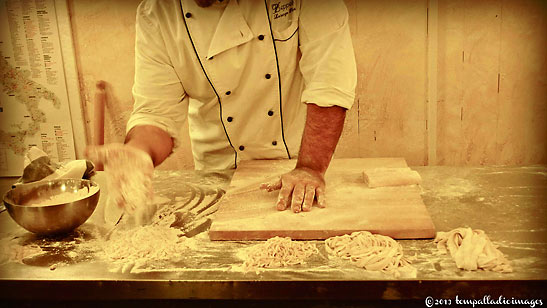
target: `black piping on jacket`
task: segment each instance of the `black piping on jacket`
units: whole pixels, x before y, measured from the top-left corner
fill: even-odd
[[[288,158],[290,159],[291,157],[285,138],[283,121],[282,102],[282,95],[281,78],[280,74],[278,57],[277,52],[276,46],[275,39],[273,35],[273,31],[271,26],[271,22],[269,12],[267,0],[264,0],[264,2],[268,19],[269,29],[270,27],[270,33],[274,50],[276,60],[276,64],[278,80],[279,105],[281,125],[282,138],[287,154]]]
[[[181,15],[183,20],[192,46],[195,53],[196,57],[205,76],[216,96],[218,100],[219,106],[219,114],[221,123],[227,139],[230,145],[234,152],[235,156],[234,163],[234,167],[237,168],[237,152],[234,147],[230,139],[223,121],[222,112],[222,105],[221,100],[219,95],[207,74],[207,73],[202,63],[190,33],[190,31],[186,22],[182,1],[180,1]]]

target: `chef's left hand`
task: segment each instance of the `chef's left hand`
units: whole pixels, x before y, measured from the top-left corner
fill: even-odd
[[[310,168],[302,167],[298,167],[287,173],[282,175],[280,179],[274,182],[262,184],[260,188],[269,191],[279,190],[279,194],[277,204],[277,209],[281,211],[286,209],[290,206],[293,212],[298,213],[302,211],[306,212],[311,210],[314,200],[317,200],[317,205],[322,208],[326,206],[325,197],[325,182],[324,175]]]

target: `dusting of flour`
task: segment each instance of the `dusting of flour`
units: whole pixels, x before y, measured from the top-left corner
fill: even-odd
[[[121,228],[115,229],[108,238],[101,237],[88,242],[82,248],[88,250],[93,250],[96,257],[108,263],[110,271],[128,273],[138,270],[168,267],[174,262],[178,261],[189,255],[189,250],[196,249],[196,239],[184,237],[181,230],[160,225],[153,224],[135,228],[127,229]]]

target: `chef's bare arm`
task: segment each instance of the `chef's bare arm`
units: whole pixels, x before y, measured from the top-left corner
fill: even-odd
[[[310,102],[307,106],[307,116],[298,159],[295,169],[281,177],[280,190],[277,205],[278,210],[284,210],[290,205],[293,212],[310,211],[315,198],[320,207],[325,207],[325,186],[324,175],[328,167],[342,131],[345,118],[346,109],[338,106],[326,107],[320,107]]]
[[[127,134],[125,140],[126,144],[137,148],[144,151],[150,155],[155,166],[161,164],[172,152],[174,144],[171,136],[164,130],[158,127],[150,125],[139,125],[132,128]]]
[[[310,102],[307,106],[307,115],[306,122],[297,163],[295,168],[308,168],[314,170],[323,175],[326,171],[330,163],[331,159],[340,137],[343,127],[346,113],[346,109],[340,106],[324,107],[320,107]]]

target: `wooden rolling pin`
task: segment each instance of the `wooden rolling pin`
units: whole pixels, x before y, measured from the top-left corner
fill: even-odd
[[[94,134],[94,140],[93,144],[96,146],[100,145],[104,145],[104,123],[105,113],[106,97],[106,93],[105,89],[106,83],[101,80],[96,83],[96,89],[94,101],[94,128],[93,126]],[[96,164],[96,170],[100,171],[104,170],[102,164]]]

